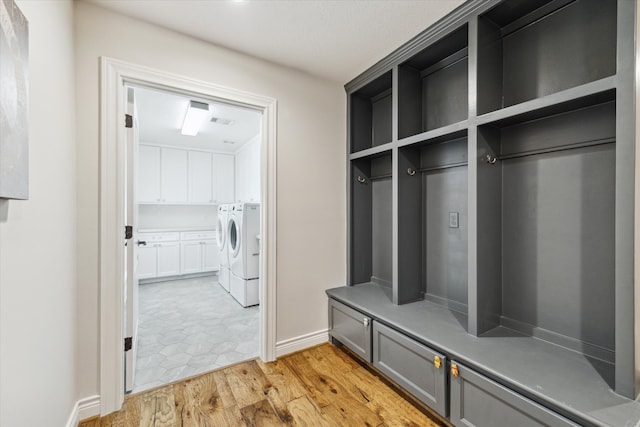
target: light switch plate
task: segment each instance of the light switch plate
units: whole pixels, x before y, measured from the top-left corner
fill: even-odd
[[[459,213],[457,212],[449,212],[449,228],[459,228]]]

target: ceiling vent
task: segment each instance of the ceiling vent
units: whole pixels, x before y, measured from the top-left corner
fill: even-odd
[[[210,121],[213,123],[215,123],[221,125],[230,125],[234,123],[234,121],[229,119],[222,118],[216,117],[212,117]]]
[[[235,144],[235,141],[226,140],[222,141],[226,144],[231,144],[231,145]]]

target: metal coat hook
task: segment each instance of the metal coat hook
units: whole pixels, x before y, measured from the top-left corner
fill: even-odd
[[[484,158],[485,161],[490,164],[495,164],[497,160],[497,157],[491,154],[486,154]]]
[[[357,180],[360,183],[364,184],[366,182],[366,178],[362,177],[364,176],[358,175]]]
[[[406,171],[407,175],[412,176],[413,176],[417,173],[416,172],[413,168],[409,167]]]

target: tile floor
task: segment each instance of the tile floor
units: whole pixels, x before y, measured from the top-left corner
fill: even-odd
[[[138,348],[134,386],[134,393],[258,356],[259,328],[259,306],[243,308],[217,282],[217,276],[202,277],[164,282],[141,284],[139,290],[139,313]]]

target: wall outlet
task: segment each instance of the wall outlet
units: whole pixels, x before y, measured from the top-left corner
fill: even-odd
[[[457,212],[449,212],[449,228],[459,228],[459,213]]]

